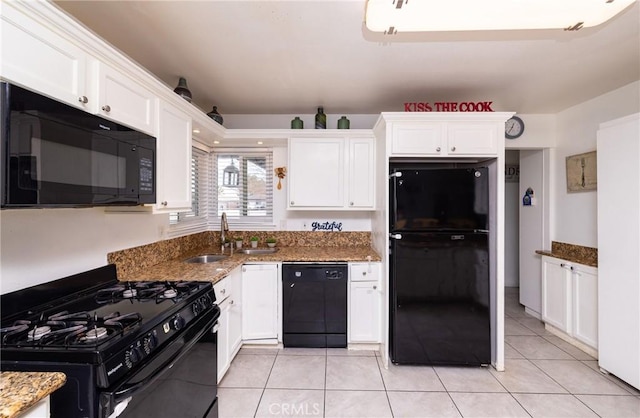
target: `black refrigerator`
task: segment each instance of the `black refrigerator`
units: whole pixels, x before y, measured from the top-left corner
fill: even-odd
[[[391,360],[397,364],[464,365],[488,365],[491,360],[491,348],[489,262],[489,169],[481,164],[429,164],[391,163],[390,168],[390,273],[391,280],[390,339]]]

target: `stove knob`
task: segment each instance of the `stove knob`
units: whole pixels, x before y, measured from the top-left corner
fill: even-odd
[[[143,347],[145,352],[148,354],[157,346],[157,338],[154,334],[150,334],[145,337],[145,338],[143,342]]]
[[[212,302],[210,297],[207,295],[206,295],[201,298],[201,304],[202,304],[204,308],[209,308],[212,306]]]
[[[183,318],[179,315],[177,315],[172,319],[171,324],[171,325],[174,330],[178,330],[182,329],[185,324],[185,322]]]
[[[195,301],[192,306],[192,309],[195,316],[202,312],[203,308],[203,307],[200,301]]]
[[[132,349],[125,352],[125,365],[130,369],[140,360],[140,356],[138,352],[135,348]]]

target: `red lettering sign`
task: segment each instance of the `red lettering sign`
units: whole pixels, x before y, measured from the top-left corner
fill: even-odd
[[[435,102],[432,104],[428,102],[404,102],[404,112],[429,112],[433,111],[440,112],[495,112],[492,108],[493,101],[480,101],[478,102]]]

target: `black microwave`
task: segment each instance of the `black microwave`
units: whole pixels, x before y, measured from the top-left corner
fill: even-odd
[[[33,207],[82,207],[124,205],[137,205],[155,203],[156,153],[155,138],[3,81],[0,85],[1,144],[0,159],[2,164],[1,177],[1,207],[6,208]]]

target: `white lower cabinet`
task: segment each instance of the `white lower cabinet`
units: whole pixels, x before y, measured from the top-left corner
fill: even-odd
[[[573,337],[586,344],[594,348],[598,348],[598,277],[596,268],[584,266],[574,265],[573,270]]]
[[[598,346],[598,299],[597,268],[591,267],[546,256],[542,256],[543,265],[542,272],[542,320],[563,332],[568,336],[582,343],[595,350]]]
[[[570,266],[567,262],[557,259],[549,257],[543,257],[542,276],[542,287],[543,299],[541,316],[543,321],[550,324],[560,330],[569,333],[571,328],[571,288],[572,284]]]
[[[349,263],[349,294],[348,317],[348,343],[381,343],[382,312],[382,293],[381,284],[380,263]]]
[[[220,382],[228,369],[231,362],[240,348],[242,341],[242,309],[241,266],[230,272],[224,279],[214,285],[216,293],[216,302],[219,306],[221,313],[218,320],[217,341],[217,370],[218,382]]]
[[[278,339],[278,264],[247,264],[242,267],[242,303],[243,307],[242,326],[242,340],[247,341]]]

